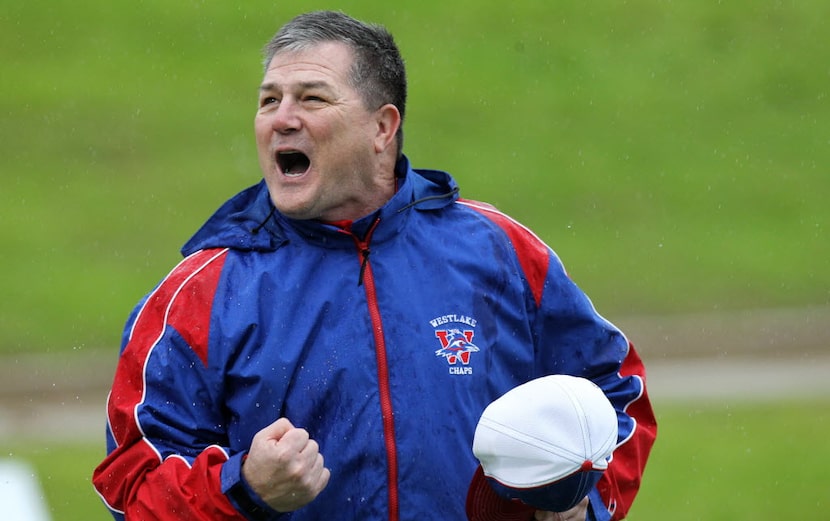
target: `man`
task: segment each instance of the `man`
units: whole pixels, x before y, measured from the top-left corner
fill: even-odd
[[[108,406],[108,455],[94,473],[94,484],[116,519],[464,520],[464,496],[478,464],[470,450],[476,423],[486,405],[508,390],[538,376],[560,373],[588,377],[603,389],[619,416],[620,444],[603,479],[576,508],[561,514],[537,512],[537,519],[610,519],[623,517],[635,495],[656,428],[644,385],[642,364],[623,334],[597,314],[588,299],[569,279],[556,255],[529,231],[488,205],[460,199],[455,181],[445,172],[413,169],[401,152],[406,90],[404,65],[393,39],[383,28],[367,25],[339,13],[321,12],[298,16],[280,30],[266,48],[266,65],[254,127],[264,181],[229,200],[182,249],[186,257],[136,308],[128,322]]]

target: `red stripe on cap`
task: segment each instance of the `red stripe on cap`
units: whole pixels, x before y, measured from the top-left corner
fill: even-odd
[[[537,510],[516,500],[504,499],[495,492],[489,484],[480,465],[476,471],[471,481],[466,501],[466,512],[468,521],[532,521]]]

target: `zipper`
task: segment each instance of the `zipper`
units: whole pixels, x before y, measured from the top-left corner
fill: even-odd
[[[395,439],[394,411],[392,404],[387,357],[382,321],[378,305],[375,283],[369,259],[370,251],[369,244],[372,233],[379,222],[379,218],[371,226],[363,240],[352,234],[357,249],[361,265],[358,284],[364,286],[373,333],[376,355],[377,371],[385,450],[387,459],[388,500],[389,508],[389,521],[399,521],[399,501],[397,451]]]

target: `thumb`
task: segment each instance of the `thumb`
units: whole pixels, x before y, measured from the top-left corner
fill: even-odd
[[[267,439],[278,441],[288,432],[295,428],[291,422],[286,418],[282,417],[271,424],[263,428],[258,434]]]

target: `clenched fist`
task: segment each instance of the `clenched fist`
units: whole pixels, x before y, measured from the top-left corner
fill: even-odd
[[[266,503],[279,512],[291,512],[311,502],[326,486],[330,477],[330,472],[324,465],[324,461],[317,444],[304,429],[295,428],[287,418],[281,418],[260,431],[254,436],[248,455],[242,467],[242,475],[250,486]]]

